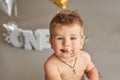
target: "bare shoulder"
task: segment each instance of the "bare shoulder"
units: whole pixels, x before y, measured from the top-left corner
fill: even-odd
[[[52,55],[45,61],[44,66],[45,70],[47,68],[55,67],[55,62],[54,55]]]
[[[44,64],[44,68],[45,76],[45,80],[61,80],[60,74],[58,70],[58,68],[56,64],[56,59],[54,55],[51,55],[46,61]]]
[[[95,65],[94,65],[93,61],[92,61],[90,56],[89,53],[88,53],[84,51],[82,51],[81,54],[81,56],[82,54],[87,63],[86,70],[84,71],[88,72],[93,71],[91,70],[96,69]]]
[[[48,57],[49,58],[45,61],[45,65],[46,64],[50,63],[53,59],[53,53],[52,55]]]
[[[80,53],[85,59],[90,60],[91,60],[91,56],[89,55],[90,54],[84,51],[80,51],[82,52]]]

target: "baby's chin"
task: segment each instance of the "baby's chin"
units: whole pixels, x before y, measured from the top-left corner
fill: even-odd
[[[69,55],[62,55],[62,58],[67,59],[69,59],[75,56],[75,54],[71,54]]]

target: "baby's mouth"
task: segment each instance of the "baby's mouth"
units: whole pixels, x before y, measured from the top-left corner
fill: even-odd
[[[60,49],[61,52],[66,53],[72,53],[72,50],[68,48],[66,49]]]
[[[68,53],[68,51],[63,49],[60,49],[60,51],[64,53]]]
[[[65,54],[69,54],[71,58],[72,57],[76,55],[75,54],[74,51],[70,48],[66,48],[64,49],[60,49],[61,52]]]

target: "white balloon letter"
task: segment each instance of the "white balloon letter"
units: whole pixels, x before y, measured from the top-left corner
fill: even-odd
[[[23,38],[21,38],[21,31],[18,30],[20,29],[15,29],[17,30],[13,30],[10,35],[10,41],[14,47],[22,47],[23,43]]]
[[[23,33],[23,35],[25,39],[23,40],[25,40],[25,44],[24,45],[25,49],[33,50],[32,49],[32,47],[36,49],[34,50],[42,50],[42,46],[41,42],[42,44],[41,39],[41,34],[39,32],[35,32],[35,36],[31,30],[24,30]]]

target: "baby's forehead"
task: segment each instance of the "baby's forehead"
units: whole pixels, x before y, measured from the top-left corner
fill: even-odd
[[[67,31],[69,29],[74,29],[72,30],[77,29],[82,29],[82,27],[80,25],[76,24],[69,24],[65,25],[60,25],[53,27],[53,30],[66,30]]]
[[[54,26],[54,28],[51,28],[51,35],[59,35],[57,34],[61,35],[64,35],[65,34],[73,36],[76,35],[80,35],[82,31],[82,27],[80,25],[76,24],[77,25],[64,25]]]

